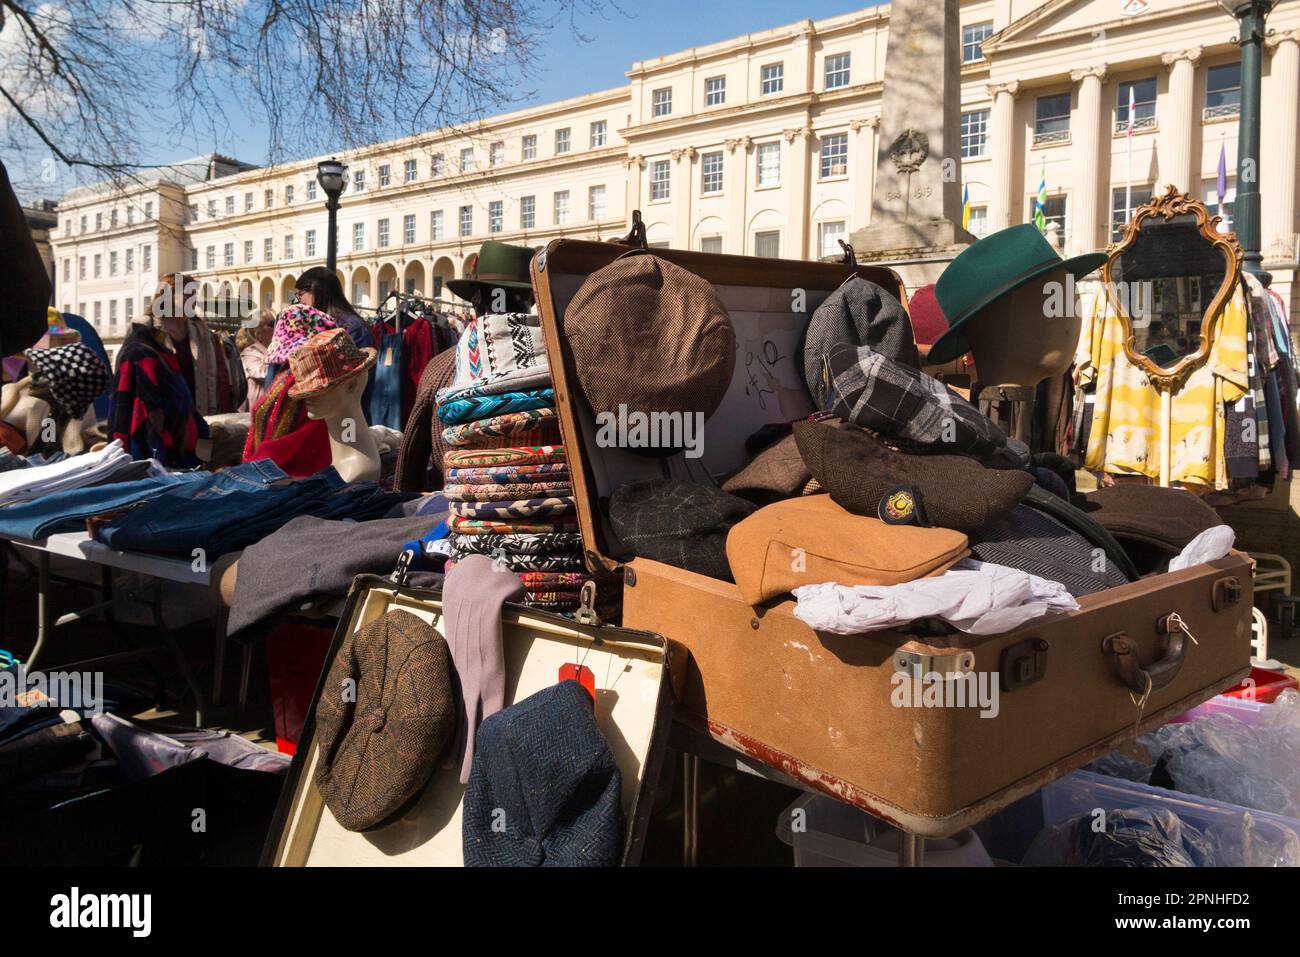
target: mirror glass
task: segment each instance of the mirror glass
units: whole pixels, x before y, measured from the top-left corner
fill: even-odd
[[[1120,291],[1131,320],[1133,338],[1132,351],[1163,370],[1173,369],[1181,360],[1207,350],[1205,316],[1225,283],[1233,264],[1226,250],[1207,237],[1195,214],[1185,213],[1166,220],[1153,217],[1141,221],[1132,242],[1113,262],[1111,281],[1121,284]]]

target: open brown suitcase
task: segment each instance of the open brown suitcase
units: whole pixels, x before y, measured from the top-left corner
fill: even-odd
[[[671,724],[673,672],[680,676],[685,652],[658,636],[580,622],[542,611],[507,603],[503,615],[507,707],[556,682],[560,665],[577,662],[592,670],[596,688],[595,718],[620,769],[626,834],[622,858],[624,865],[639,861]],[[423,791],[394,818],[364,833],[345,830],[331,813],[314,781],[321,750],[315,738],[315,704],[305,723],[264,849],[262,864],[276,866],[462,866],[463,854],[461,810],[466,787],[459,782],[459,768],[437,768]],[[394,608],[408,611],[439,629],[442,623],[441,591],[401,586],[379,576],[358,576],[350,592],[315,691],[316,701],[343,639]]]
[[[958,633],[937,640],[889,630],[853,637],[819,634],[793,616],[793,598],[750,607],[731,584],[629,554],[617,540],[604,507],[612,490],[625,481],[653,478],[728,474],[745,464],[744,441],[764,424],[789,422],[815,411],[805,388],[800,356],[804,329],[813,311],[850,273],[846,265],[653,249],[652,253],[708,279],[729,310],[739,344],[734,376],[723,403],[706,424],[702,460],[658,459],[597,445],[595,417],[583,398],[559,320],[586,277],[628,250],[619,244],[556,240],[534,258],[532,266],[588,564],[593,571],[620,572],[624,586],[623,626],[663,635],[691,652],[675,716],[677,722],[801,783],[883,818],[918,836],[946,837],[1234,684],[1249,672],[1252,593],[1250,561],[1237,551],[1222,560],[1083,597],[1077,612],[1037,620],[1011,633],[978,637]],[[1000,687],[997,717],[981,717],[978,709],[893,707],[894,675],[984,673]],[[889,269],[859,265],[856,272],[907,301],[899,276]],[[1170,623],[1171,612],[1180,616],[1186,630]]]

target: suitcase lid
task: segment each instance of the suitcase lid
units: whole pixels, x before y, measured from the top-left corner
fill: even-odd
[[[731,383],[721,404],[706,423],[702,458],[690,460],[680,453],[667,460],[598,445],[595,414],[581,395],[572,356],[560,324],[567,306],[587,276],[630,250],[625,244],[556,239],[534,257],[529,268],[539,307],[588,568],[596,573],[616,571],[632,556],[617,539],[603,506],[613,489],[628,481],[657,478],[703,479],[703,470],[716,476],[737,471],[748,462],[744,441],[763,425],[794,421],[816,411],[803,379],[802,345],[807,323],[814,310],[854,273],[881,286],[906,306],[906,290],[898,273],[884,267],[739,256],[655,248],[645,253],[670,261],[709,281],[727,308],[736,334],[738,353]]]
[[[506,707],[556,683],[561,665],[578,662],[593,671],[596,688],[596,720],[620,769],[626,831],[622,862],[633,865],[639,860],[670,728],[673,700],[669,672],[672,645],[660,636],[622,628],[594,626],[519,605],[506,604],[503,614],[503,639],[506,667]],[[462,866],[462,804],[466,787],[459,782],[459,768],[436,768],[420,796],[382,826],[363,832],[348,831],[334,819],[315,784],[314,773],[321,754],[315,737],[316,701],[344,638],[397,607],[439,627],[442,616],[442,590],[401,587],[386,578],[364,574],[355,580],[329,649],[263,852],[263,866]]]

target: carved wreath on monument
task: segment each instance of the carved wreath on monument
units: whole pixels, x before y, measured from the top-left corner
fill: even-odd
[[[896,139],[889,150],[889,155],[899,174],[910,174],[918,171],[928,156],[930,150],[928,136],[923,132],[909,128]]]

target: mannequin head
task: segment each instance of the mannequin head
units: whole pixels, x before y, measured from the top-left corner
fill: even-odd
[[[360,408],[360,402],[368,377],[364,374],[357,374],[337,385],[312,394],[305,399],[308,417],[314,420],[335,421]]]
[[[982,385],[987,386],[1033,386],[1047,378],[1064,372],[1073,360],[1082,323],[1077,288],[1067,270],[1061,268],[1028,282],[998,299],[979,314],[965,329]]]
[[[476,315],[515,313],[528,313],[534,304],[533,290],[504,287],[494,287],[486,285],[479,285],[472,294],[472,301]]]

